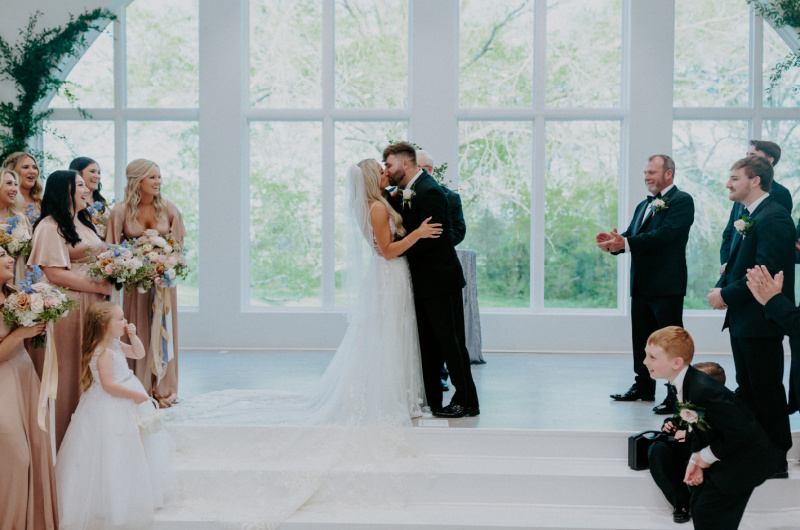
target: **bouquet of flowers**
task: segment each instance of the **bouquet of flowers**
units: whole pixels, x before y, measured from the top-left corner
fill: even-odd
[[[142,292],[154,286],[171,288],[175,286],[179,279],[185,279],[188,272],[187,262],[185,258],[186,250],[182,243],[177,240],[173,235],[169,234],[165,237],[160,236],[156,230],[145,230],[143,235],[131,242],[134,248],[143,256],[145,264],[151,265],[145,278],[138,282],[137,288]]]
[[[97,201],[92,205],[86,208],[92,222],[97,230],[100,237],[104,238],[111,210],[116,202],[116,200],[112,200],[106,208],[101,201]]]
[[[19,325],[29,327],[39,322],[48,322],[57,320],[66,315],[70,310],[79,308],[79,301],[67,297],[65,289],[44,282],[41,269],[37,266],[31,266],[26,274],[26,279],[19,281],[19,291],[10,295],[6,299],[3,309],[4,320],[7,326]],[[40,335],[32,338],[32,347],[37,348],[44,346],[45,337]]]
[[[25,225],[21,223],[20,217],[15,215],[9,218],[5,224],[0,225],[3,229],[0,233],[0,246],[4,247],[10,256],[16,258],[20,256],[27,258],[31,252],[31,236]]]
[[[119,291],[125,286],[126,292],[130,292],[131,288],[137,285],[152,275],[154,266],[145,262],[141,252],[128,240],[119,245],[109,245],[107,250],[98,255],[89,266],[88,271],[89,276],[99,277],[113,285]]]

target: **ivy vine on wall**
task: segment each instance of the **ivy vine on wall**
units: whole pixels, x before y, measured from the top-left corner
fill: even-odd
[[[27,27],[20,29],[21,39],[13,46],[0,36],[0,77],[13,81],[16,86],[17,96],[16,101],[0,102],[0,160],[13,152],[28,150],[28,140],[42,131],[43,121],[51,114],[50,110],[37,112],[36,107],[39,102],[62,86],[65,81],[58,76],[59,66],[69,56],[75,57],[85,46],[85,34],[91,30],[101,31],[105,26],[102,22],[115,20],[116,16],[108,10],[96,9],[76,16],[71,15],[67,25],[36,31],[37,22],[42,13],[37,11],[31,15]]]

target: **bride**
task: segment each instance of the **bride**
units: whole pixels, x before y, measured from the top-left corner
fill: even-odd
[[[295,393],[268,391],[224,390],[186,399],[181,406],[168,409],[167,416],[170,424],[282,426],[266,432],[265,437],[275,436],[247,453],[267,462],[280,462],[284,475],[295,461],[303,474],[303,480],[294,480],[291,495],[280,491],[286,480],[277,479],[266,503],[262,494],[257,507],[247,505],[248,492],[232,493],[236,485],[226,484],[215,497],[230,512],[232,502],[244,518],[275,521],[283,520],[313,497],[319,497],[328,476],[337,466],[358,461],[360,465],[384,464],[395,456],[412,454],[406,436],[396,430],[411,426],[411,419],[422,415],[424,400],[419,346],[411,280],[406,258],[401,254],[422,238],[437,238],[441,232],[440,225],[427,220],[416,230],[408,234],[403,230],[401,217],[382,195],[382,190],[390,184],[383,168],[375,159],[366,159],[349,168],[347,185],[349,214],[347,292],[351,303],[346,334],[321,379],[305,392]],[[210,504],[204,499],[193,507],[208,512]],[[186,444],[212,443],[206,438],[186,440]],[[338,488],[328,483],[328,494]]]

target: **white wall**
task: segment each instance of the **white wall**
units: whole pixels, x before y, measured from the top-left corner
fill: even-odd
[[[242,2],[235,0],[200,0],[200,188],[214,193],[200,192],[201,308],[181,314],[180,338],[182,347],[193,349],[335,349],[347,326],[343,314],[330,311],[244,311],[239,290],[230,286],[244,285],[247,267],[243,248],[244,222],[231,227],[211,223],[215,211],[237,211],[248,193],[243,178],[231,179],[231,159],[218,153],[243,153],[234,165],[242,176],[247,171],[245,126],[241,98],[244,65],[237,59],[246,33]],[[625,3],[632,30],[623,46],[630,89],[623,88],[630,111],[625,118],[621,169],[619,226],[627,226],[632,210],[646,193],[640,175],[648,156],[657,152],[671,153],[672,131],[672,76],[674,0],[638,0]],[[426,146],[452,168],[457,167],[457,138],[440,132],[457,130],[457,56],[429,53],[443,39],[457,39],[457,0],[411,0],[411,85],[420,97],[412,101],[410,139]],[[537,351],[630,352],[630,319],[627,306],[605,312],[570,312],[539,309],[530,310],[484,311],[481,318],[485,351]],[[45,13],[40,22],[46,27],[65,23],[69,14],[97,7],[117,7],[126,1],[38,0],[3,10],[0,20],[0,36],[15,42],[19,28],[26,24],[31,10],[39,9]],[[728,333],[721,333],[722,313],[697,312],[685,315],[685,326],[693,333],[699,352],[728,352]],[[434,74],[447,91],[431,91],[428,98],[424,85]],[[620,271],[619,286],[627,305],[627,261]],[[7,99],[14,89],[8,80],[0,81],[0,98]],[[453,22],[442,26],[434,22],[443,19]]]

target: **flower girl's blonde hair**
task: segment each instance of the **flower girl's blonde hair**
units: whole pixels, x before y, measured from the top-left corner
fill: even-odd
[[[83,326],[83,336],[81,354],[81,371],[80,386],[85,391],[90,387],[93,381],[92,373],[90,367],[90,362],[99,347],[105,348],[109,338],[108,336],[109,324],[115,308],[119,307],[117,303],[103,301],[95,303],[90,306],[85,314]]]

